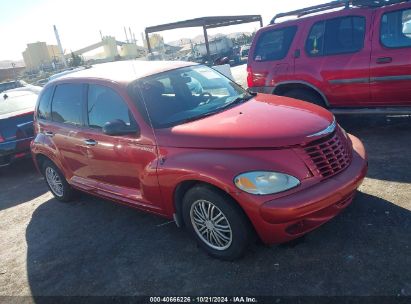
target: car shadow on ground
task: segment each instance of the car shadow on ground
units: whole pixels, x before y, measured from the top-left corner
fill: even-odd
[[[411,244],[411,212],[382,199],[359,192],[353,204],[335,219],[311,233],[302,241],[295,244],[266,247],[254,244],[244,258],[234,262],[225,262],[214,259],[203,253],[184,231],[163,219],[106,201],[84,195],[73,203],[62,203],[52,199],[39,206],[33,214],[26,231],[27,251],[27,272],[32,296],[60,295],[243,295],[411,295],[411,262],[409,255]]]
[[[369,169],[367,177],[375,179],[407,183],[411,183],[411,116],[389,116],[379,115],[375,116],[367,115],[362,116],[358,115],[350,116],[338,116],[337,119],[341,126],[348,132],[353,134],[362,140],[366,148],[369,159]]]
[[[41,175],[37,171],[31,159],[26,159],[14,163],[9,166],[0,168],[0,187],[3,197],[7,199],[0,200],[0,211],[7,209],[34,199],[48,191]]]

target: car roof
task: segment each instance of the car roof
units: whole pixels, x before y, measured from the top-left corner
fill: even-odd
[[[197,65],[197,63],[178,61],[154,61],[132,60],[125,61],[121,61],[98,64],[78,71],[62,75],[49,82],[49,83],[60,82],[64,82],[64,80],[75,79],[101,79],[123,83],[128,83],[137,79],[167,71],[190,66]]]

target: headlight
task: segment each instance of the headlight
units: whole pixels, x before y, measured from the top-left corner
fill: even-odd
[[[238,175],[234,180],[235,185],[240,189],[248,193],[259,195],[273,194],[285,191],[295,187],[299,185],[300,181],[296,178],[290,175],[281,173],[273,172],[257,171],[249,172]]]

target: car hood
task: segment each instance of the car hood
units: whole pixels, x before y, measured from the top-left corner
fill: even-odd
[[[251,148],[271,148],[297,145],[314,139],[310,136],[325,129],[333,123],[334,116],[324,108],[308,103],[285,97],[263,94],[259,94],[250,100],[221,112],[195,121],[183,124],[167,129],[156,129],[156,137],[159,145],[165,147],[199,148],[216,149]]]

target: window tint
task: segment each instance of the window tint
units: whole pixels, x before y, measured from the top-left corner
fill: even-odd
[[[131,124],[132,119],[130,119],[131,115],[128,108],[126,104],[120,96],[113,90],[107,87],[96,85],[89,85],[88,94],[88,123],[90,127],[95,128],[102,128],[105,123],[118,119],[124,121],[127,125]]]
[[[280,60],[286,57],[297,30],[297,26],[288,27],[276,30],[273,30],[262,33],[258,40],[255,51],[254,58],[255,61],[267,61]]]
[[[42,93],[39,102],[39,104],[37,112],[37,118],[40,119],[46,119],[46,120],[50,119],[50,112],[51,108],[50,108],[52,93],[53,93],[54,87],[49,87]]]
[[[306,52],[311,56],[336,55],[334,54],[353,53],[362,49],[363,47],[365,35],[365,18],[363,17],[350,16],[348,17],[337,18],[319,22],[313,25],[307,40],[306,43]]]
[[[393,48],[400,47],[411,47],[411,9],[406,9],[408,10],[403,10],[387,13],[382,16],[381,25],[381,41],[384,46]]]
[[[52,103],[52,120],[57,122],[78,125],[82,125],[82,108],[83,84],[63,84],[56,87]]]

